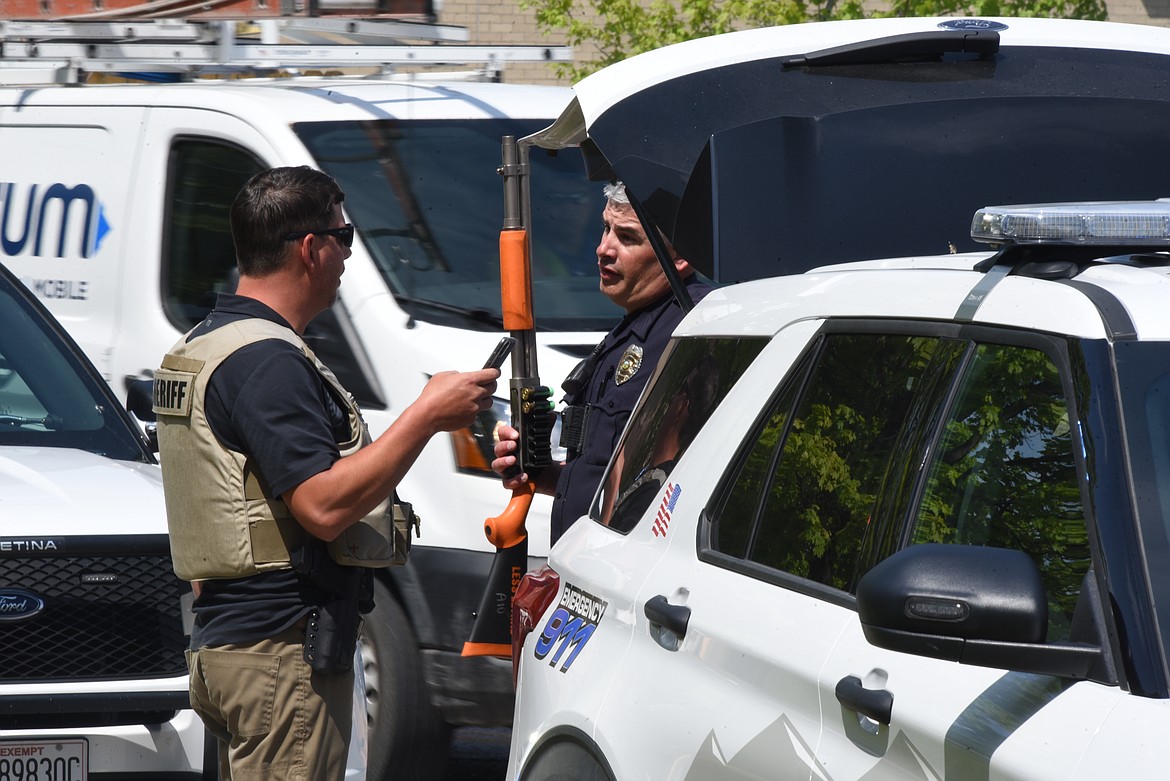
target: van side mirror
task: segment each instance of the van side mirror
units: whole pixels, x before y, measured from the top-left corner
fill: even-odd
[[[136,380],[127,379],[127,396],[126,405],[127,409],[142,425],[144,434],[153,453],[159,453],[157,432],[156,417],[153,411],[153,380],[148,379]]]
[[[127,394],[126,407],[136,418],[145,423],[154,423],[156,419],[153,409],[153,380],[147,379],[127,380]]]
[[[1028,554],[1016,550],[957,544],[924,544],[908,547],[876,565],[860,579],[857,588],[858,613],[867,642],[880,648],[980,666],[1080,679],[1087,678],[1102,656],[1101,647],[1090,643],[1045,643],[1048,620],[1048,600],[1038,567]]]

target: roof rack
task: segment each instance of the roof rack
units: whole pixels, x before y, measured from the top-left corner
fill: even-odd
[[[465,65],[481,65],[485,80],[497,80],[506,62],[569,62],[573,49],[564,46],[468,45],[468,30],[457,26],[374,19],[283,17],[248,21],[162,19],[128,22],[0,21],[0,85],[57,84],[82,84],[89,73],[145,73],[174,74],[179,81],[207,75],[268,75],[308,68],[373,68],[385,73],[407,66],[421,67]]]

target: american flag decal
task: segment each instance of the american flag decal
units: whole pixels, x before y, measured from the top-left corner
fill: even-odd
[[[654,519],[653,534],[660,537],[665,537],[671,519],[671,515],[681,494],[681,487],[669,482],[664,495]]]

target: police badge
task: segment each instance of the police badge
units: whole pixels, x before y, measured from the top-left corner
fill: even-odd
[[[641,368],[644,352],[642,347],[638,345],[631,345],[623,353],[616,368],[615,375],[615,384],[620,385],[631,379],[638,371]]]

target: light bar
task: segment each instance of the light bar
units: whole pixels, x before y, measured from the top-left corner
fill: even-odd
[[[1153,201],[1130,201],[1035,204],[983,208],[975,213],[971,227],[971,236],[975,241],[994,244],[1054,244],[1150,246],[1165,248],[1170,244],[1170,199],[1160,199]]]

